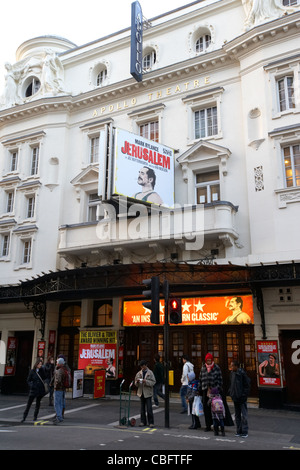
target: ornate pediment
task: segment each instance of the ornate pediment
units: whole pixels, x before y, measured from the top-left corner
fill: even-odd
[[[183,173],[183,177],[186,182],[187,178],[187,171],[189,166],[195,167],[203,162],[211,161],[215,160],[216,164],[221,166],[223,175],[227,175],[227,160],[231,154],[230,150],[226,148],[207,141],[200,140],[196,143],[188,150],[179,157],[177,159],[178,163],[181,165]]]

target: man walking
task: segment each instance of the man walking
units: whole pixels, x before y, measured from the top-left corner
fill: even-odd
[[[158,396],[165,400],[165,396],[163,393],[162,389],[164,381],[164,369],[163,365],[160,361],[160,357],[158,354],[154,357],[155,361],[153,372],[156,380],[156,382],[153,389],[153,396],[154,406],[159,407]]]
[[[250,390],[250,380],[246,373],[243,369],[239,367],[239,363],[236,361],[232,361],[231,366],[230,385],[229,394],[232,399],[234,404],[236,424],[236,437],[240,437],[244,438],[248,437],[248,417],[247,400]]]

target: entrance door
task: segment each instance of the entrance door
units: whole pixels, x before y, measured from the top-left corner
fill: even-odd
[[[15,332],[15,336],[17,337],[18,341],[18,345],[16,361],[16,374],[14,378],[14,393],[27,393],[28,391],[27,378],[32,365],[33,349],[34,331],[31,331],[21,332]]]
[[[291,404],[300,404],[300,330],[294,330],[292,331],[283,331],[281,336],[281,340],[283,355],[283,363],[285,371],[286,382],[287,398],[287,402]]]

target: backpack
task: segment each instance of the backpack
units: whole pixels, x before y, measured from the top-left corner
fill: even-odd
[[[70,370],[65,367],[64,370],[64,374],[63,383],[65,388],[70,388],[72,385],[72,378]]]
[[[224,414],[225,412],[225,411],[222,399],[219,397],[213,397],[212,400],[211,404],[212,412],[220,414],[220,413]]]

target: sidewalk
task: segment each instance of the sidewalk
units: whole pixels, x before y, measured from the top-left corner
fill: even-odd
[[[82,426],[86,427],[99,426],[120,426],[120,396],[114,395],[99,399],[94,399],[88,395],[82,398],[72,399],[71,394],[67,392],[65,418],[62,426]],[[249,434],[274,436],[274,438],[284,437],[299,447],[300,443],[300,413],[296,411],[261,409],[255,402],[249,401]],[[191,416],[180,413],[181,409],[180,398],[171,397],[169,411],[169,426],[167,426],[164,404],[161,399],[159,408],[153,408],[155,425],[158,429],[168,427],[179,432],[190,433],[204,433],[204,417],[199,418],[202,426],[201,430],[188,430],[191,423]],[[21,421],[27,401],[27,395],[0,395],[0,427],[15,426],[22,426]],[[52,426],[52,418],[55,414],[54,409],[48,405],[48,397],[43,397],[37,423],[33,423],[34,401],[24,425],[35,425]],[[133,394],[130,403],[130,410],[129,417],[134,419],[136,428],[140,423],[140,399]],[[234,436],[235,426],[226,428],[226,436]],[[232,415],[234,414],[232,403],[228,400],[229,409]]]

